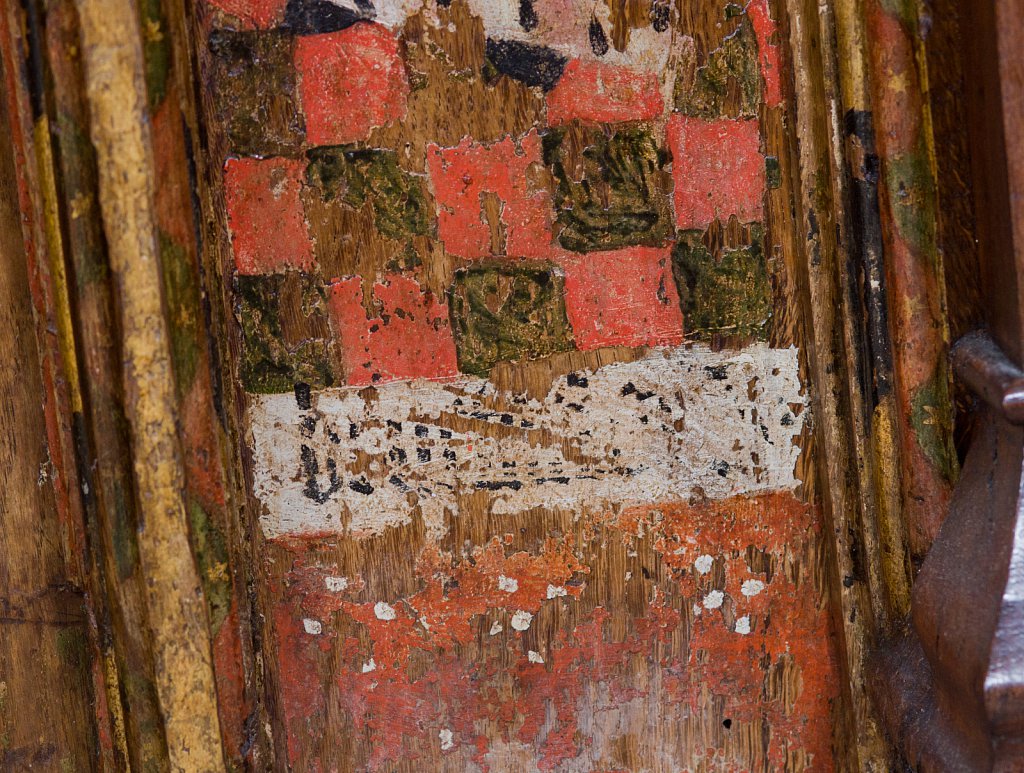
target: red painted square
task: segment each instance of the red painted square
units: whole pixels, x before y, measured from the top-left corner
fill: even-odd
[[[657,76],[653,73],[639,73],[627,68],[573,59],[568,65],[554,89],[547,96],[547,124],[554,126],[576,118],[588,121],[608,123],[653,119],[661,114],[664,106]]]
[[[781,71],[778,44],[769,41],[777,32],[777,24],[771,17],[767,0],[753,0],[746,10],[753,26],[758,44],[760,67],[764,84],[764,102],[770,108],[782,103],[781,82]]]
[[[670,257],[671,248],[630,247],[620,250],[595,252],[563,258],[560,262],[565,272],[566,311],[579,349],[591,349],[608,346],[678,345],[683,339],[683,320],[676,288],[672,275]]]
[[[441,148],[433,144],[428,147],[427,160],[439,212],[439,235],[449,253],[465,258],[478,258],[496,254],[528,258],[548,258],[561,250],[553,245],[550,194],[542,182],[546,175],[541,156],[541,140],[536,131],[531,131],[517,142],[508,137],[491,145],[478,144],[467,138],[454,148]],[[500,201],[500,225],[488,223],[484,201],[485,194],[494,194]],[[497,251],[492,249],[494,228],[500,229],[504,243]]]
[[[350,385],[369,385],[404,379],[442,379],[458,375],[455,346],[449,321],[447,304],[438,300],[430,291],[424,291],[415,280],[394,273],[374,285],[373,294],[379,313],[378,317],[368,318],[362,303],[362,278],[351,277],[334,281],[331,286],[330,303],[331,314],[342,349],[347,381]]]
[[[298,37],[296,45],[295,61],[300,80],[300,94],[306,121],[307,141],[313,146],[351,143],[366,139],[373,129],[403,118],[406,113],[409,85],[398,41],[386,27],[371,23],[358,23],[344,30],[326,34]]]
[[[314,266],[314,257],[300,198],[300,192],[305,166],[305,161],[277,158],[265,159],[243,158],[228,160],[225,166],[226,207],[235,263],[239,273],[248,275],[278,272],[288,268],[308,270]]]
[[[278,25],[283,19],[287,0],[210,0],[213,6],[241,20],[245,26],[257,29],[269,29]]]
[[[667,131],[669,144],[673,157],[674,198],[677,226],[681,229],[702,229],[717,218],[724,220],[735,214],[741,222],[760,221],[763,216],[763,197],[766,185],[764,159],[759,150],[760,140],[759,126],[756,119],[730,119],[706,120],[673,114],[670,119]]]

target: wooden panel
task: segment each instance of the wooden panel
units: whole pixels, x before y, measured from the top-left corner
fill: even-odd
[[[783,35],[768,4],[613,2],[592,7],[551,2],[341,3],[220,1],[201,7],[194,25],[206,144],[201,155],[207,276],[224,330],[225,399],[249,496],[242,520],[252,531],[268,719],[274,760],[297,770],[833,770],[841,678],[829,612],[821,511],[815,492],[798,288],[804,245],[790,208],[800,188],[794,132],[784,106]]]
[[[30,296],[26,247],[18,205],[18,187],[11,143],[0,146],[0,353],[0,498],[0,566],[0,768],[7,770],[90,769],[96,758],[96,736],[93,722],[91,652],[88,616],[84,595],[75,582],[62,550],[64,525],[60,520],[49,480],[52,468],[47,451],[42,376]],[[9,134],[8,99],[0,99],[0,127]],[[9,59],[3,63],[3,76],[13,77]]]

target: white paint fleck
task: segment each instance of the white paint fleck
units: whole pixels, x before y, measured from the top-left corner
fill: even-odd
[[[503,631],[503,627],[500,622],[494,621],[489,631],[489,635],[494,636]]]
[[[374,606],[374,613],[377,619],[384,621],[394,620],[396,617],[396,611],[392,606],[383,601],[379,601]]]
[[[362,673],[368,673],[376,670],[375,660],[372,657],[369,661],[362,666]]]
[[[566,588],[549,584],[547,587],[547,593],[546,595],[547,599],[552,599],[558,597],[566,596],[567,592]]]
[[[625,574],[625,580],[626,582],[630,581],[632,577],[632,572],[628,570]]]
[[[703,606],[707,609],[713,609],[720,608],[724,601],[724,595],[722,591],[718,590],[711,590],[705,597],[703,601]]]
[[[452,749],[454,745],[453,732],[449,729],[446,728],[439,731],[440,748],[445,751]]]
[[[756,579],[747,579],[742,583],[741,590],[744,596],[751,597],[756,596],[764,590],[765,586],[764,582]]]
[[[709,573],[713,568],[714,560],[712,556],[705,554],[700,556],[694,561],[694,566],[701,575]]]
[[[431,537],[443,536],[448,513],[458,513],[460,498],[468,491],[487,491],[494,515],[511,515],[537,507],[637,505],[686,499],[697,486],[712,500],[769,490],[791,490],[798,484],[793,473],[801,449],[793,442],[801,433],[808,411],[791,412],[790,405],[804,406],[795,348],[775,349],[757,343],[737,352],[714,352],[703,346],[658,349],[636,362],[611,364],[586,374],[588,386],[569,385],[566,377],[555,378],[547,396],[540,400],[499,390],[486,379],[462,377],[446,382],[413,381],[382,384],[370,399],[362,388],[344,387],[319,391],[312,410],[300,410],[291,394],[251,395],[249,440],[254,458],[254,492],[264,506],[260,524],[267,537],[345,531],[360,539],[407,523],[419,512]],[[746,384],[756,378],[763,392],[752,401]]]
[[[515,578],[510,578],[503,575],[499,575],[498,580],[498,586],[499,590],[509,593],[515,593],[518,589],[518,580]]]
[[[521,610],[517,610],[512,616],[511,623],[512,628],[518,631],[525,631],[530,627],[533,617],[533,615],[529,612]]]
[[[695,616],[701,616],[703,609],[699,604],[694,603],[692,608]]]
[[[314,619],[304,618],[303,621],[303,626],[306,633],[312,635],[320,635],[322,632],[322,626],[321,622]]]
[[[428,622],[427,618],[423,616],[418,618],[418,622],[422,625],[425,630],[429,631],[431,627]]]
[[[532,650],[528,650],[528,658],[529,662],[534,663],[543,664],[544,660],[542,656],[538,653]]]
[[[326,588],[332,592],[341,592],[347,589],[349,582],[348,577],[328,576],[324,578]]]
[[[735,632],[742,635],[748,635],[751,631],[750,616],[742,616],[735,621]]]

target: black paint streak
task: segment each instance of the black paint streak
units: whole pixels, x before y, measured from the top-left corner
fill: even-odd
[[[311,410],[311,388],[309,384],[304,382],[299,382],[294,385],[294,392],[297,405],[300,410]]]
[[[521,27],[526,31],[532,31],[539,25],[539,18],[534,7],[533,0],[520,0],[519,5],[519,22]]]
[[[584,376],[580,376],[575,373],[569,373],[567,376],[567,385],[573,387],[586,388],[590,385],[588,379]]]
[[[892,392],[893,365],[886,298],[883,242],[878,191],[879,160],[875,150],[872,113],[865,111],[849,110],[844,118],[848,145],[856,142],[862,147],[862,168],[849,170],[852,181],[853,199],[851,208],[852,232],[857,235],[864,308],[866,312],[865,335],[862,344],[871,359],[871,370],[862,374],[862,384],[867,388],[865,393],[873,396],[875,405]],[[862,304],[854,304],[854,308],[859,308]],[[848,152],[848,159],[854,155]]]
[[[365,495],[371,495],[375,489],[365,478],[361,478],[358,480],[353,480],[349,481],[348,486],[352,491]]]
[[[603,56],[609,51],[609,44],[606,35],[602,26],[596,17],[592,17],[588,31],[589,40],[591,48],[594,54],[599,57]]]
[[[568,59],[550,48],[509,40],[502,40],[489,38],[486,42],[485,55],[498,73],[512,78],[532,87],[538,87],[547,92],[554,87],[563,74]]]
[[[714,380],[726,380],[728,377],[727,366],[723,365],[716,366],[705,366],[704,370],[705,370],[710,378]]]
[[[328,458],[326,463],[328,474],[329,486],[323,490],[317,479],[320,473],[319,464],[313,450],[308,445],[301,445],[301,460],[307,480],[303,490],[304,495],[319,504],[323,504],[342,487],[342,483],[338,476],[336,465],[333,459]]]
[[[670,21],[670,3],[664,0],[656,0],[651,4],[650,14],[650,18],[653,28],[658,32],[663,32],[669,29]]]
[[[367,0],[357,0],[357,9],[344,8],[325,0],[289,0],[286,7],[283,27],[298,35],[312,35],[340,31],[352,26],[358,22],[372,20],[376,15],[373,5]]]
[[[477,481],[475,485],[477,489],[481,489],[495,491],[502,489],[511,489],[518,492],[522,487],[522,482],[517,480],[511,481]]]

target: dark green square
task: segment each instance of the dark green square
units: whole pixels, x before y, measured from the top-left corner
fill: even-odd
[[[335,381],[334,357],[327,310],[327,290],[315,276],[296,272],[284,274],[236,277],[236,314],[242,329],[242,380],[245,391],[259,393],[284,393],[292,391],[297,383],[304,383],[315,389],[333,385]]]
[[[715,335],[751,337],[766,340],[772,311],[772,294],[763,251],[762,226],[756,225],[750,231],[750,244],[733,249],[722,248],[717,256],[707,248],[701,231],[681,232],[672,253],[672,265],[688,337],[707,340]]]
[[[649,126],[638,124],[624,127],[613,132],[597,127],[552,130],[543,140],[544,160],[551,170],[555,183],[554,199],[557,238],[562,247],[577,252],[617,249],[630,246],[663,246],[672,235],[672,216],[669,200],[671,178],[666,169],[670,156],[659,147]],[[582,148],[577,160],[575,148]]]
[[[319,192],[324,201],[339,199],[347,206],[357,210],[369,200],[372,206],[375,225],[382,235],[390,239],[401,240],[430,233],[434,217],[433,206],[428,197],[423,179],[404,170],[399,166],[397,154],[394,150],[356,148],[352,146],[326,146],[308,150],[307,183]]]
[[[575,348],[566,314],[563,293],[564,279],[548,265],[503,263],[479,265],[456,272],[454,284],[450,292],[450,311],[455,337],[459,367],[463,372],[485,377],[497,362],[535,359]]]

